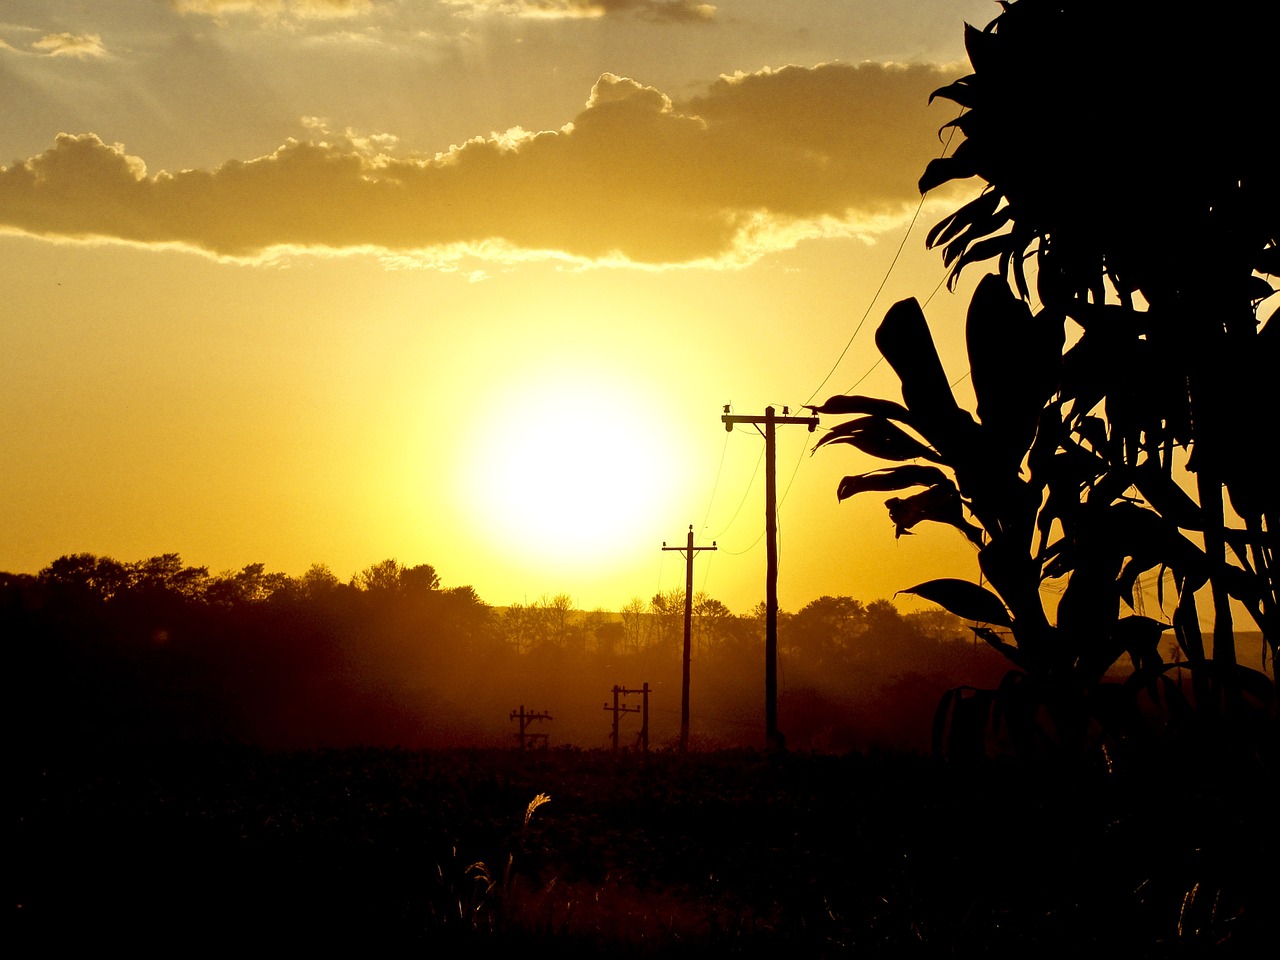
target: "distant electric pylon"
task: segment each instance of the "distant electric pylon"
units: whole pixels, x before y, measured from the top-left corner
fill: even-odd
[[[736,423],[752,424],[764,435],[766,446],[766,505],[765,510],[767,551],[766,574],[765,700],[766,746],[769,750],[784,750],[784,741],[777,726],[777,616],[778,612],[777,591],[778,564],[777,547],[776,444],[775,427],[779,424],[805,424],[812,433],[820,422],[817,417],[788,417],[789,408],[783,407],[783,416],[776,416],[773,406],[766,407],[763,416],[739,416],[730,414],[726,404],[722,418],[726,431],[731,431]]]
[[[693,564],[695,551],[718,549],[714,540],[712,546],[694,547],[693,525],[690,525],[687,535],[687,545],[683,547],[669,547],[664,540],[662,548],[665,551],[679,551],[685,554],[686,564],[686,579],[684,612],[681,725],[679,750],[682,754],[687,753],[690,715],[690,672],[693,581]]]
[[[517,711],[513,710],[510,715],[511,720],[519,719],[519,732],[515,735],[522,751],[531,744],[540,743],[544,748],[547,744],[549,736],[545,733],[527,733],[528,728],[532,722],[545,720],[549,721],[553,719],[548,713],[527,711],[522,703]]]

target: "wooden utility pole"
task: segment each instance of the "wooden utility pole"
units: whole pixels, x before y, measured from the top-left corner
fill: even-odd
[[[812,433],[820,422],[817,417],[789,417],[789,408],[783,407],[783,416],[776,416],[773,406],[766,407],[763,416],[739,416],[730,414],[726,404],[722,418],[726,431],[732,431],[734,425],[740,423],[752,424],[764,436],[766,445],[766,503],[765,512],[767,551],[766,576],[765,698],[766,746],[769,750],[784,750],[784,740],[777,726],[777,586],[778,566],[777,543],[776,445],[775,426],[781,424],[804,424]]]
[[[648,754],[649,740],[649,699],[650,687],[646,681],[640,689],[629,689],[616,685],[612,688],[613,698],[612,708],[607,702],[602,709],[612,712],[612,751],[617,754],[619,747],[619,721],[622,714],[637,712],[642,712],[642,727],[637,740],[644,753]],[[620,697],[625,697],[632,694],[642,694],[642,707],[628,707],[620,701]]]
[[[548,713],[527,711],[522,703],[517,711],[513,710],[510,715],[511,720],[519,719],[519,732],[514,735],[517,739],[521,750],[527,749],[530,745],[537,744],[546,747],[549,736],[545,733],[527,733],[528,728],[533,722],[545,720],[549,721],[553,719]]]
[[[683,547],[668,547],[664,540],[662,548],[665,551],[678,550],[686,555],[686,580],[684,614],[681,727],[679,750],[682,754],[687,752],[690,715],[690,670],[694,555],[696,551],[717,549],[715,542],[709,547],[694,547],[693,525],[690,525],[687,535],[687,545]]]

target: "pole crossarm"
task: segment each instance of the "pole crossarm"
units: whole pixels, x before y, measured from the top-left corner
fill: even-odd
[[[819,423],[819,418],[815,416],[775,416],[767,413],[761,416],[745,415],[735,415],[725,413],[721,418],[726,427],[726,432],[731,432],[733,426],[740,423],[745,424],[756,425],[772,423],[776,425],[793,424],[806,425],[810,432],[814,431]]]

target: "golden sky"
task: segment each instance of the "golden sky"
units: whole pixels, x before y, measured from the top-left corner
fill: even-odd
[[[168,551],[217,572],[255,561],[294,574],[323,561],[342,578],[385,557],[437,566],[445,586],[469,584],[498,606],[566,592],[585,610],[684,587],[683,559],[660,545],[682,543],[688,526],[717,553],[699,553],[694,585],[743,613],[764,597],[763,440],[754,429],[723,430],[722,406],[748,416],[849,391],[894,395],[894,378],[877,360],[870,333],[895,299],[923,300],[963,402],[961,320],[971,284],[947,293],[939,254],[923,250],[924,231],[958,201],[935,196],[923,207],[915,184],[956,107],[927,95],[964,71],[963,22],[985,25],[1000,9],[989,0],[748,0],[710,4],[673,0],[168,0],[7,0],[0,14],[0,456],[6,534],[0,541],[0,570],[34,572],[60,554],[85,551],[133,560]],[[790,426],[779,429],[781,606],[792,611],[824,593],[875,599],[934,576],[977,576],[973,553],[956,530],[941,527],[895,542],[880,497],[836,504],[838,478],[877,465],[848,449],[807,454],[817,437]]]

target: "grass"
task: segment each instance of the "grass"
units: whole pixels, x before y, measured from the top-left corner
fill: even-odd
[[[1255,768],[1195,772],[1171,766],[1070,772],[1005,763],[957,769],[916,755],[768,757],[749,752],[631,755],[576,751],[316,751],[281,754],[224,746],[155,753],[31,759],[18,771],[11,859],[19,943],[35,949],[127,948],[138,956],[264,947],[398,953],[544,947],[569,956],[1074,956],[1101,949],[1133,957],[1251,956],[1278,934],[1274,772]]]

